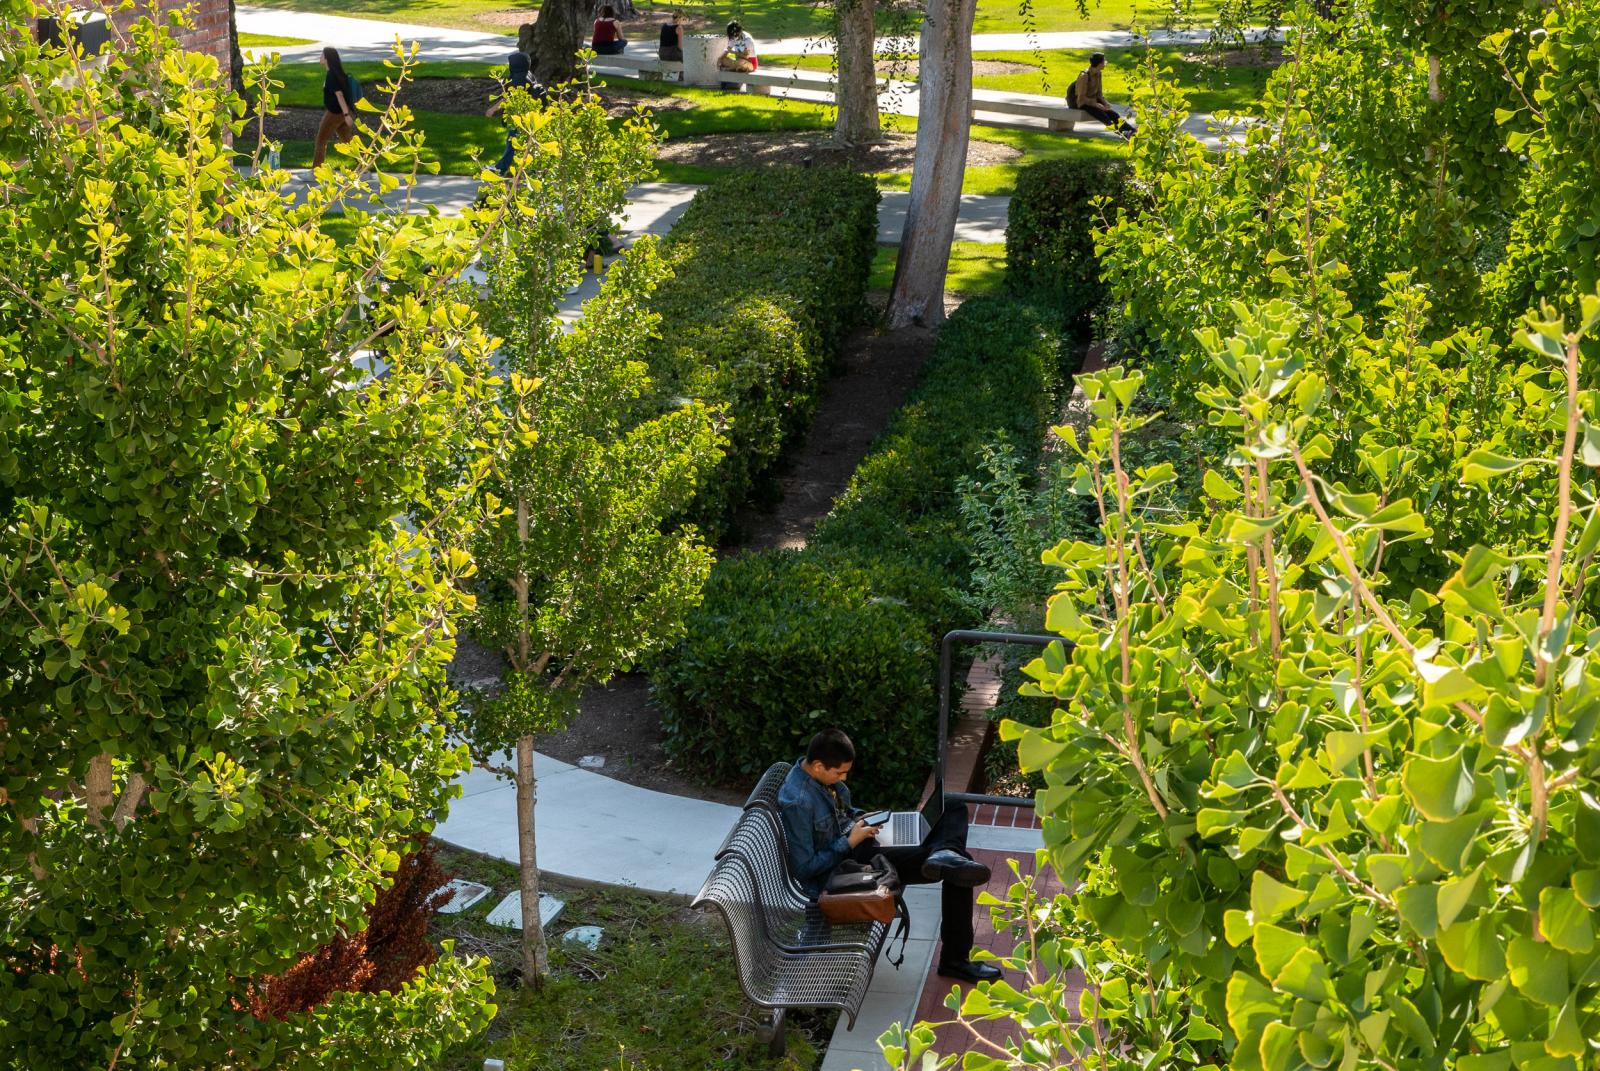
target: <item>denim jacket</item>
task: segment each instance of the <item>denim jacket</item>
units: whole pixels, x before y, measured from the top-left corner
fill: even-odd
[[[792,872],[802,888],[814,897],[819,894],[832,870],[851,853],[847,835],[855,815],[846,783],[839,782],[832,791],[811,777],[802,766],[803,759],[797,759],[779,790],[778,801],[787,838]],[[838,807],[832,794],[837,791]]]

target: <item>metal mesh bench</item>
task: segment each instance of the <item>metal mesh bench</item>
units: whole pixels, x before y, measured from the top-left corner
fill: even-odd
[[[753,802],[771,778],[770,805],[747,804],[716,857],[712,870],[692,904],[717,910],[728,927],[741,989],[752,1003],[775,1012],[759,1033],[775,1057],[785,1051],[784,1013],[789,1007],[835,1008],[844,1012],[852,1029],[889,927],[880,923],[834,924],[827,921],[789,873],[787,848],[776,807],[776,793],[789,764],[778,764],[784,768],[774,779],[775,766],[762,778],[751,798]]]
[[[742,813],[718,854],[718,859],[731,854],[740,855],[753,875],[763,908],[767,931],[782,948],[799,951],[816,946],[835,944],[856,945],[876,952],[882,945],[887,927],[880,923],[831,923],[824,917],[814,901],[800,887],[789,872],[787,848],[781,822],[776,815],[760,807]]]
[[[744,805],[746,810],[756,807],[763,807],[775,814],[778,812],[778,794],[789,772],[792,768],[792,764],[787,762],[777,762],[767,769],[753,788]]]

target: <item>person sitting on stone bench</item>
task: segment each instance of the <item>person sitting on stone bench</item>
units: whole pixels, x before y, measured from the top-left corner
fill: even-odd
[[[778,803],[787,838],[792,873],[803,889],[814,898],[820,894],[833,870],[847,858],[866,863],[880,853],[895,867],[905,885],[942,882],[940,929],[943,947],[937,973],[970,982],[999,980],[1001,973],[993,964],[972,962],[974,888],[988,882],[991,869],[969,856],[966,846],[969,817],[965,804],[948,804],[923,842],[914,846],[880,846],[874,838],[878,827],[866,825],[853,805],[845,781],[857,756],[853,744],[844,732],[833,727],[814,735],[804,756],[796,761],[779,790]]]
[[[1136,131],[1134,126],[1112,108],[1104,96],[1102,82],[1103,69],[1106,62],[1105,53],[1095,51],[1090,58],[1090,64],[1078,77],[1069,91],[1068,100],[1069,106],[1082,110],[1114,132],[1129,139]]]
[[[727,25],[728,49],[718,59],[718,66],[724,70],[747,73],[756,71],[759,65],[756,44],[752,37],[736,19]]]
[[[681,10],[675,10],[671,22],[663,24],[660,29],[658,49],[658,58],[663,61],[683,62],[682,44],[684,17]]]
[[[618,55],[624,53],[626,41],[622,34],[612,5],[602,5],[599,17],[594,21],[591,46],[596,55]]]

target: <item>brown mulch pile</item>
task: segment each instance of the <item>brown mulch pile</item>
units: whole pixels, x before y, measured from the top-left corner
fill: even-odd
[[[913,57],[901,58],[881,58],[875,61],[876,72],[881,76],[910,81],[918,79],[919,62]],[[1032,64],[1007,61],[973,60],[973,76],[983,76],[1030,72],[1041,69]]]
[[[836,144],[830,131],[800,131],[718,134],[672,139],[661,144],[658,155],[663,160],[706,166],[733,166],[744,168],[797,164],[845,168],[869,172],[898,172],[911,170],[915,144],[914,135],[889,134],[876,144],[846,148]],[[969,142],[967,166],[983,166],[1007,162],[1021,156],[1020,150],[997,143],[975,140]]]
[[[1197,51],[1182,54],[1182,59],[1188,62],[1218,64],[1225,67],[1278,67],[1285,61],[1282,45],[1268,45],[1243,48],[1227,49],[1217,52]]]

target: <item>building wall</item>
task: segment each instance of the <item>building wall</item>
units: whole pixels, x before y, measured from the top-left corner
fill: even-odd
[[[192,0],[191,26],[178,34],[177,40],[188,50],[208,54],[216,58],[225,77],[229,69],[230,55],[228,0]],[[96,26],[91,15],[91,21],[78,30],[87,50],[96,53],[109,34],[103,26]],[[108,17],[119,27],[127,27],[144,15],[148,9],[142,4],[133,10],[111,12]],[[159,0],[163,13],[188,6],[191,0]],[[91,2],[75,6],[84,11],[97,11],[97,6]]]

